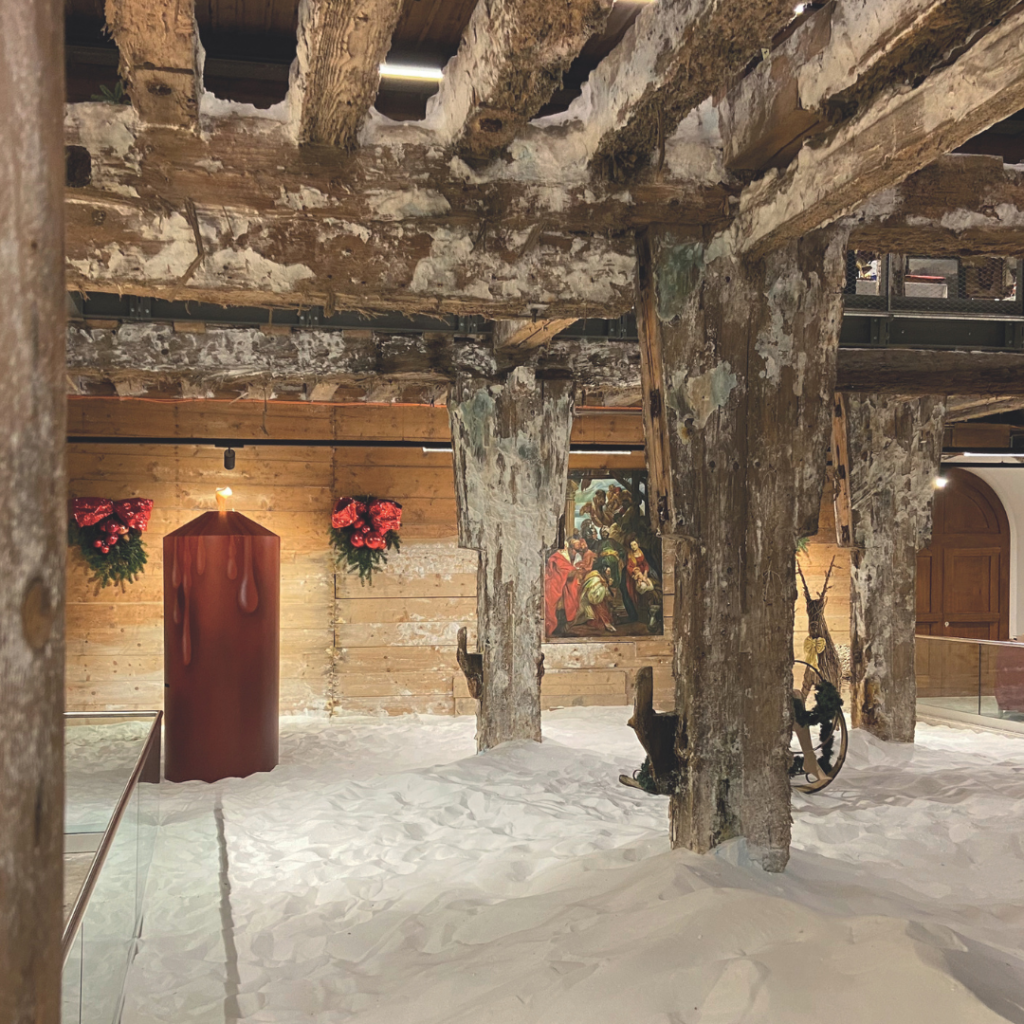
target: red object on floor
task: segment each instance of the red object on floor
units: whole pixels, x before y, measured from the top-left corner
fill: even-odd
[[[164,538],[165,778],[175,782],[198,780],[209,782],[273,769],[278,763],[280,609],[280,538],[238,512],[207,512]]]

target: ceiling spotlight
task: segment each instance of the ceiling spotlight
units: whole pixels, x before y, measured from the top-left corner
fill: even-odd
[[[236,458],[235,451],[231,448],[226,448],[224,455],[224,466],[225,470],[233,470],[235,467],[235,462]]]

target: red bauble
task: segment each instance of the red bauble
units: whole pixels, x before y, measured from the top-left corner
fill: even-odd
[[[385,540],[383,536],[375,532],[371,532],[365,535],[365,546],[372,549],[380,550],[385,547]]]
[[[93,546],[98,549],[103,547],[103,541],[99,539],[94,541]]]
[[[364,546],[365,542],[364,536],[358,532],[354,532],[350,538],[350,543],[353,547],[360,548]]]
[[[106,541],[108,546],[113,546],[117,544],[119,538],[117,534],[110,534]]]
[[[106,545],[102,545],[99,549],[102,554],[106,555],[109,551],[109,547]]]

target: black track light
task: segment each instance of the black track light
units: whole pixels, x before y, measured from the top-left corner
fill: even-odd
[[[235,467],[235,451],[231,448],[226,448],[224,455],[224,466],[225,470],[233,470]]]

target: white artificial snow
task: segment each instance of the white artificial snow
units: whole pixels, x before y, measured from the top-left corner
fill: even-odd
[[[785,875],[769,875],[746,861],[741,840],[705,857],[668,849],[666,800],[622,787],[616,776],[638,766],[643,752],[625,723],[628,708],[571,708],[544,715],[545,744],[517,743],[475,756],[472,718],[284,719],[281,764],[274,772],[220,783],[164,786],[164,828],[151,874],[143,938],[128,983],[124,1024],[161,1021],[357,1022],[361,1024],[812,1024],[968,1024],[1024,1019],[1024,842],[1024,743],[1015,739],[919,725],[916,748],[887,745],[855,731],[839,781],[818,796],[795,796],[793,855]],[[215,802],[222,802],[230,895],[222,901]]]

